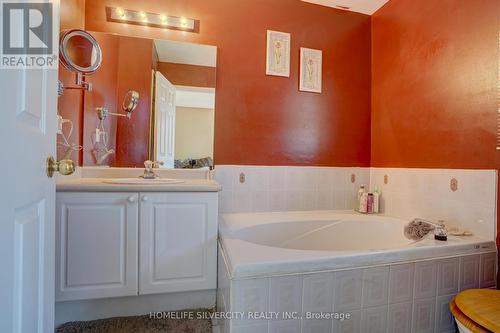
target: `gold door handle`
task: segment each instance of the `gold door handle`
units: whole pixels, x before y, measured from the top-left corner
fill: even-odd
[[[70,175],[74,173],[75,169],[76,169],[75,164],[72,160],[66,159],[57,162],[52,156],[47,157],[46,166],[46,172],[48,177],[52,179],[54,172],[58,172],[62,175]]]

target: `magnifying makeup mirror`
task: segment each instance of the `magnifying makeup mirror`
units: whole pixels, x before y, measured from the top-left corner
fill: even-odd
[[[138,104],[139,100],[139,94],[137,91],[131,90],[129,91],[128,91],[124,97],[124,99],[122,105],[122,109],[129,115],[135,110]]]
[[[91,34],[83,30],[77,29],[62,32],[60,39],[60,60],[66,69],[77,74],[76,83],[78,87],[65,87],[65,89],[80,89],[91,90],[91,85],[87,82],[83,81],[83,76],[91,75],[99,69],[102,63],[102,52],[98,42]]]
[[[60,59],[63,65],[69,70],[76,73],[80,73],[84,75],[89,75],[95,73],[101,65],[102,61],[102,52],[98,42],[91,34],[85,31],[77,29],[73,29],[65,32],[61,35],[60,42]]]
[[[122,108],[125,113],[126,114],[110,112],[106,107],[97,107],[96,110],[99,120],[105,120],[108,115],[131,118],[131,114],[136,108],[138,104],[139,100],[139,93],[133,90],[129,90],[125,95],[122,104]]]

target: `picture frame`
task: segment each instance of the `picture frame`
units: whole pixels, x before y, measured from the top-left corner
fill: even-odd
[[[291,34],[282,32],[267,30],[267,38],[266,61],[266,75],[279,76],[286,77],[290,77],[290,52]]]
[[[300,47],[300,67],[299,90],[302,91],[307,92],[322,93],[322,50],[321,50]]]

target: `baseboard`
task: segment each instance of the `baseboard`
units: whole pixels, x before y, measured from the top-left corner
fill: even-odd
[[[84,321],[114,317],[123,316],[131,316],[147,314],[157,311],[170,311],[186,309],[213,308],[216,303],[216,290],[199,291],[163,294],[133,296],[129,297],[112,298],[76,301],[57,302],[55,306],[55,327],[69,321]]]

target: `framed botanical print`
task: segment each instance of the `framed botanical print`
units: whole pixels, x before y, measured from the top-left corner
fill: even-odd
[[[267,30],[267,41],[266,64],[266,74],[270,75],[288,77],[290,76],[290,47],[291,35],[287,33]]]
[[[300,67],[299,90],[302,91],[320,93],[322,92],[322,51],[320,50],[305,48],[300,48]]]

